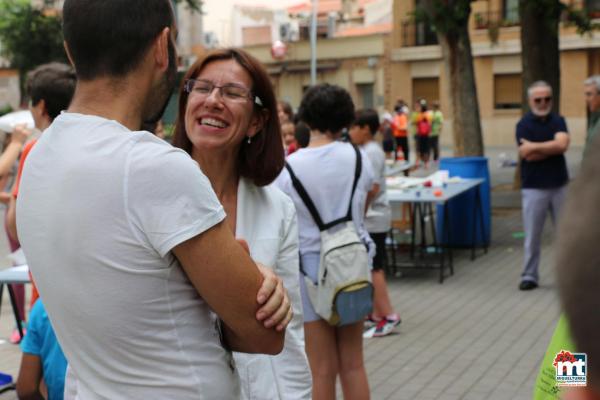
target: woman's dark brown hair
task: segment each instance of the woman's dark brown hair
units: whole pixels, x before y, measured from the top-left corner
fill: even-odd
[[[197,61],[186,73],[179,91],[179,101],[173,145],[191,154],[193,145],[188,137],[185,126],[185,113],[189,95],[184,89],[185,82],[189,79],[196,78],[207,65],[215,61],[234,60],[247,71],[253,81],[252,93],[260,98],[262,106],[254,104],[254,113],[258,114],[267,111],[263,127],[252,139],[250,143],[243,139],[238,156],[238,173],[242,176],[251,180],[258,186],[264,186],[270,184],[279,175],[284,165],[284,154],[281,139],[280,125],[277,110],[277,104],[272,84],[265,69],[257,59],[243,50],[236,48],[214,50],[204,58]]]

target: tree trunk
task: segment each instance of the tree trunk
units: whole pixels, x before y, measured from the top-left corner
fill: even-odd
[[[553,112],[559,112],[560,100],[560,69],[559,46],[559,23],[561,11],[561,6],[559,0],[519,0],[519,8],[521,27],[522,64],[523,91],[522,95],[523,101],[523,113],[529,111],[527,89],[534,81],[542,80],[548,82],[553,89]]]
[[[484,155],[484,150],[479,109],[470,39],[468,28],[472,0],[419,0],[420,7],[427,15],[427,19],[437,31],[438,40],[442,49],[445,70],[449,79],[450,95],[452,105],[454,156],[480,156]]]
[[[449,79],[452,105],[453,109],[453,122],[454,156],[483,156],[484,150],[479,110],[470,40],[468,29],[468,24],[464,24],[458,31],[445,33],[438,33],[438,38],[442,48],[444,63]]]

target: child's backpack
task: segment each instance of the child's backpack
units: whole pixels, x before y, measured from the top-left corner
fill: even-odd
[[[417,131],[418,135],[423,136],[428,136],[430,133],[431,129],[431,125],[428,120],[426,116],[422,115],[421,115],[417,123]]]
[[[373,290],[366,246],[360,239],[352,220],[352,201],[361,171],[361,156],[357,148],[353,145],[357,158],[353,185],[347,215],[339,219],[324,224],[314,204],[301,183],[295,175],[290,165],[286,163],[286,167],[298,194],[311,214],[321,233],[321,245],[320,262],[317,282],[312,281],[301,267],[306,283],[308,295],[317,314],[333,326],[341,326],[364,320],[362,319],[373,310]]]

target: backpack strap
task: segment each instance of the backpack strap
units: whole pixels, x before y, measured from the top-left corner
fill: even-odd
[[[347,214],[343,217],[333,221],[325,225],[327,229],[344,222],[352,221],[352,202],[353,198],[358,182],[362,169],[362,158],[360,153],[358,149],[355,145],[352,145],[356,155],[356,160],[354,178]]]
[[[303,186],[296,176],[288,162],[286,160],[285,166],[289,173],[294,187],[298,194],[302,200],[319,228],[320,232],[326,229],[318,212],[314,204]]]
[[[347,221],[352,221],[352,202],[353,198],[358,182],[362,169],[362,158],[360,153],[358,149],[355,145],[351,145],[355,151],[356,155],[356,160],[354,180],[351,194],[350,198],[350,202],[347,215]]]
[[[294,173],[291,167],[286,160],[285,166],[289,173],[294,187],[312,216],[320,231],[327,230],[341,223],[345,222],[352,221],[352,201],[362,169],[362,161],[360,153],[356,146],[352,145],[353,148],[356,154],[356,161],[353,185],[349,202],[348,212],[344,217],[337,219],[326,224],[324,224],[314,204],[303,186]]]

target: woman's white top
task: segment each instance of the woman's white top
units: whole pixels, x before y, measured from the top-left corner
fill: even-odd
[[[241,178],[238,187],[236,226],[236,238],[246,240],[253,260],[272,268],[278,276],[282,278],[292,304],[294,316],[287,328],[283,352],[275,356],[238,353],[233,353],[240,379],[243,399],[311,399],[312,381],[310,369],[305,351],[302,306],[299,288],[299,264],[298,235],[295,206],[289,198],[273,185],[258,187],[248,180]]]

